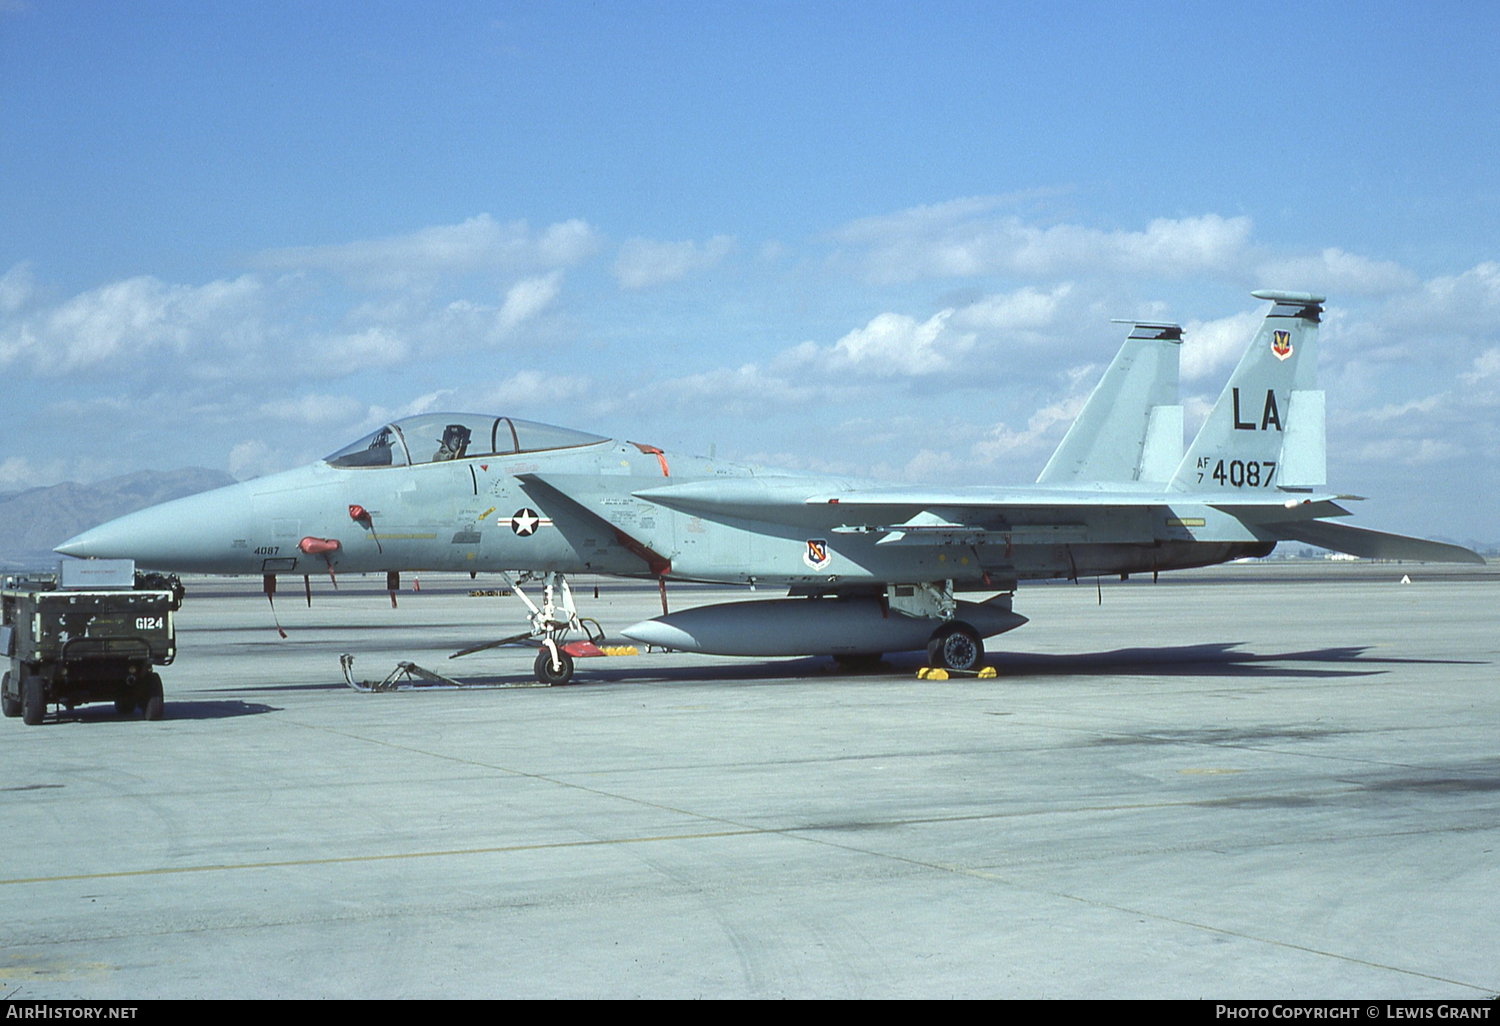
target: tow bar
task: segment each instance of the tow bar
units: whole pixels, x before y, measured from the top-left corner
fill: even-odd
[[[486,682],[482,683],[461,681],[429,670],[409,661],[402,661],[381,681],[356,681],[352,668],[355,657],[346,653],[340,656],[340,663],[344,678],[349,687],[364,693],[388,692],[404,690],[455,689],[465,689],[469,690],[550,687],[550,683],[531,680]]]

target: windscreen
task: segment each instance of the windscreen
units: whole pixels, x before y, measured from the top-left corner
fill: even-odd
[[[399,436],[391,425],[387,425],[325,458],[330,465],[337,467],[379,467],[404,466],[410,464],[405,448]]]
[[[389,467],[440,462],[485,456],[535,452],[597,444],[608,439],[590,433],[512,418],[460,413],[435,413],[404,418],[384,427],[325,458],[329,464],[338,467]]]

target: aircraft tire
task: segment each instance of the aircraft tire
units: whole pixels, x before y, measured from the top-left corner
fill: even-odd
[[[543,646],[534,665],[536,679],[540,682],[552,685],[564,685],[570,681],[574,668],[574,662],[571,656],[562,650],[558,652],[559,669],[553,670],[550,651]]]
[[[928,643],[927,650],[930,665],[944,669],[964,671],[976,671],[981,668],[984,658],[984,649],[982,640],[976,631],[968,624],[957,621],[950,621],[937,629]]]
[[[5,717],[13,718],[21,715],[21,703],[19,697],[13,697],[10,693],[10,673],[6,672],[0,679],[0,709]]]
[[[141,703],[147,720],[155,721],[162,719],[164,708],[164,693],[160,675],[153,672],[144,677],[142,695],[144,699]]]
[[[21,701],[23,722],[28,725],[40,725],[46,713],[45,682],[41,676],[32,674],[23,680],[21,692]]]

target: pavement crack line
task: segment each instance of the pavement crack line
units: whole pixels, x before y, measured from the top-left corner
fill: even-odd
[[[1490,996],[1496,992],[1496,986],[1483,986],[1402,967],[1382,963],[1299,944],[1131,907],[1067,892],[1036,888],[983,870],[935,862],[843,844],[828,839],[805,837],[804,840],[855,853],[893,860],[957,875],[979,879],[1017,889],[1090,906],[1271,946],[1325,957],[1349,963],[1464,987]]]
[[[766,828],[653,802],[536,773],[375,739],[348,731],[287,720],[294,725],[410,753],[540,781],[602,797],[685,816],[731,829],[631,837],[548,842],[417,852],[373,854],[129,870],[6,879],[0,879],[0,886],[241,870],[266,869],[464,856],[748,836],[778,836],[875,858],[984,881],[1084,905],[1372,968],[1458,986],[1490,995],[1497,988],[1488,987],[1340,953],[1069,893],[1036,888],[985,870],[925,860],[808,835],[817,825]],[[894,820],[880,826],[896,826],[1090,812],[1131,811],[1201,805],[1202,799],[1189,801],[1127,804]]]
[[[746,829],[588,840],[543,842],[531,844],[492,846],[445,850],[357,855],[152,868],[24,878],[0,879],[1,886],[244,870],[266,869],[452,857],[674,841],[707,839],[776,832]]]

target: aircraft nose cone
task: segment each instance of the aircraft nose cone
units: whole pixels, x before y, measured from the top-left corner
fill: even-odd
[[[60,544],[54,551],[64,555],[87,558],[131,558],[142,568],[195,572],[215,572],[231,551],[232,538],[244,538],[244,524],[252,502],[244,485],[234,485],[133,512],[88,530]]]
[[[84,558],[106,558],[103,554],[110,546],[107,535],[111,532],[102,531],[99,526],[85,531],[57,546],[53,551],[63,555]]]

